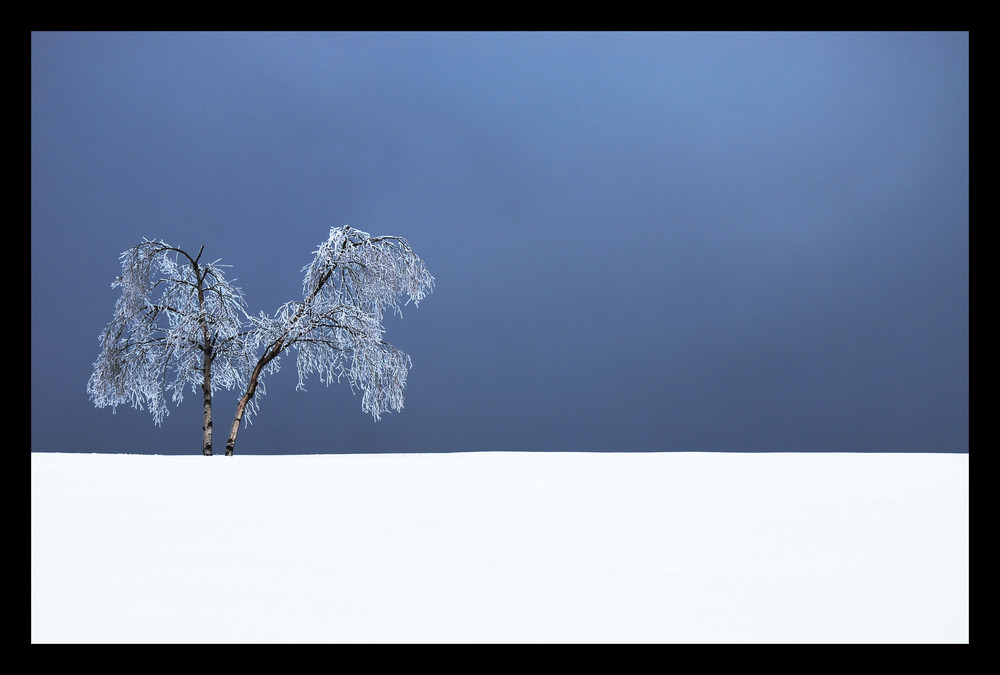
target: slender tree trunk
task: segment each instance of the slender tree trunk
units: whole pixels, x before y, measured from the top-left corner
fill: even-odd
[[[281,353],[282,349],[286,346],[285,342],[288,332],[286,333],[267,348],[255,367],[253,371],[246,391],[239,401],[234,419],[227,442],[225,456],[232,456],[238,432],[246,407],[250,402],[255,394],[259,379],[264,367]],[[288,326],[294,326],[317,295],[330,278],[336,265],[327,270],[317,285],[298,309],[290,321]]]
[[[280,340],[267,349],[256,365],[252,374],[246,391],[238,403],[234,419],[227,442],[225,456],[232,456],[236,440],[246,407],[252,399],[255,394],[260,375],[267,364],[279,355],[283,347],[283,342]]]
[[[197,287],[199,310],[199,323],[201,327],[203,338],[203,456],[212,456],[212,426],[211,403],[211,369],[213,357],[211,340],[209,336],[208,323],[205,316],[204,284],[205,272],[203,268],[199,267],[198,262],[205,246],[201,246],[197,258],[190,260],[197,280]]]
[[[252,396],[248,391],[239,400],[236,413],[227,442],[225,456],[232,456],[234,449],[236,439],[245,409]]]
[[[210,377],[211,357],[206,350],[205,359],[203,386],[203,455],[208,456],[212,456],[212,430],[211,393],[211,382]]]

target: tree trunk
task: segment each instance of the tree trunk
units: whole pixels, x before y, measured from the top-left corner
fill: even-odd
[[[252,395],[248,391],[241,398],[238,404],[236,413],[227,442],[225,455],[232,457],[236,439],[246,406]]]
[[[252,399],[255,393],[259,378],[265,366],[278,356],[284,347],[289,331],[286,331],[284,335],[271,344],[258,361],[251,376],[246,392],[239,400],[235,416],[227,442],[225,456],[232,456],[238,432],[246,407]],[[326,270],[323,276],[289,322],[289,327],[295,325],[332,275],[336,265],[333,265],[330,269]],[[347,247],[347,241],[343,246]]]
[[[191,261],[197,281],[197,287],[199,311],[199,323],[201,327],[203,339],[203,385],[203,456],[212,456],[212,426],[211,403],[211,369],[213,358],[212,342],[209,335],[208,324],[205,315],[204,282],[206,273],[204,268],[199,267],[198,262],[205,246],[202,246],[196,258]]]
[[[267,349],[256,365],[252,374],[246,391],[238,403],[235,416],[227,442],[225,456],[232,456],[238,432],[246,407],[255,394],[260,376],[265,366],[280,354],[283,344],[283,340],[278,340]]]
[[[212,456],[212,420],[211,403],[210,358],[206,353],[203,386],[203,456]]]

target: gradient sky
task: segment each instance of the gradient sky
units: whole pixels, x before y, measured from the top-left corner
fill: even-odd
[[[512,450],[768,451],[969,451],[969,35],[965,33],[219,33],[37,33],[31,35],[31,442],[33,451],[201,453],[199,395],[189,394],[158,429],[147,411],[94,409],[85,388],[116,298],[119,253],[148,237],[230,264],[254,315],[301,297],[302,268],[333,225],[406,237],[437,279],[435,291],[422,304],[386,321],[386,339],[412,356],[405,409],[374,422],[347,385],[327,387],[314,378],[297,392],[294,353],[270,379],[255,423],[240,431],[236,454]],[[229,426],[238,393],[220,391],[214,401],[216,428]]]

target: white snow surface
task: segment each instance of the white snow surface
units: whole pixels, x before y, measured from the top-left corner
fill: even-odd
[[[969,642],[969,458],[968,454],[824,453],[613,453],[473,452],[469,453],[212,457],[114,454],[31,453],[31,641],[35,643],[963,643]]]

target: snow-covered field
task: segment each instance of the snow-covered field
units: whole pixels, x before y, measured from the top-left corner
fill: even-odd
[[[746,642],[872,642],[963,643],[969,641],[969,455],[962,454],[520,453],[489,453],[209,457],[34,453],[31,457],[31,642],[588,642],[723,643]]]

